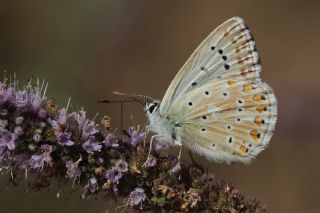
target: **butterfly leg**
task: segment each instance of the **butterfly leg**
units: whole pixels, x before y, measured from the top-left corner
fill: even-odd
[[[158,137],[160,136],[158,135],[153,135],[151,138],[149,148],[148,157],[147,155],[147,160],[145,161],[148,161],[152,150],[153,140]]]
[[[180,162],[182,150],[182,145],[181,143],[180,148],[178,158],[179,163]]]
[[[145,132],[144,145],[144,149],[146,145],[147,136],[149,132],[149,126],[148,124],[145,128]]]

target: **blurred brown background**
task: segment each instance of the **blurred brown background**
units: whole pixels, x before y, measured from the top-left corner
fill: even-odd
[[[275,134],[268,149],[261,154],[250,166],[237,164],[232,166],[213,164],[209,170],[219,178],[224,178],[238,184],[242,192],[248,197],[256,197],[266,204],[270,212],[320,212],[319,194],[320,188],[320,143],[319,139],[320,69],[319,51],[320,47],[320,1],[259,1],[252,0],[220,2],[222,1],[132,1],[128,0],[102,1],[98,0],[48,1],[44,0],[14,1],[0,0],[0,69],[17,74],[22,83],[32,76],[47,79],[49,83],[49,95],[56,98],[60,106],[64,106],[71,95],[74,109],[84,105],[92,118],[97,111],[113,116],[113,127],[120,127],[120,114],[119,105],[104,105],[96,103],[99,98],[113,98],[111,92],[115,90],[142,93],[161,99],[172,78],[201,41],[218,25],[232,16],[240,16],[244,18],[254,35],[262,59],[263,77],[274,89],[279,102],[279,116]],[[79,200],[79,193],[62,192],[61,199],[56,199],[57,189],[29,194],[23,192],[25,186],[7,186],[7,177],[0,177],[0,196],[1,212],[82,212],[103,212],[108,208],[113,212],[112,202],[101,199],[86,201]],[[141,105],[125,106],[126,125],[130,125],[130,114],[133,114],[135,122],[143,125],[146,121]]]

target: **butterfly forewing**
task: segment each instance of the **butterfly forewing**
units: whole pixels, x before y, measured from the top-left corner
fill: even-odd
[[[163,114],[170,114],[171,107],[181,96],[215,78],[220,78],[224,75],[229,75],[242,74],[240,78],[254,78],[258,77],[261,70],[258,64],[258,55],[255,49],[255,43],[252,38],[250,31],[247,28],[242,19],[238,17],[234,17],[225,22],[214,30],[199,46],[184,65],[173,80],[166,93],[162,101],[160,108],[160,112]]]
[[[225,22],[212,32],[200,45],[180,70],[169,87],[160,106],[160,114],[171,118],[174,123],[179,123],[182,142],[191,149],[217,161],[229,162],[236,161],[248,162],[268,145],[275,125],[277,116],[276,99],[272,90],[266,83],[262,82],[260,77],[261,67],[259,63],[259,56],[255,47],[255,43],[249,30],[241,18],[235,17]]]

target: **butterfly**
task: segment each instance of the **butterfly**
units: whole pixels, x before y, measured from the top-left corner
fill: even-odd
[[[259,57],[254,40],[250,31],[241,17],[233,17],[220,25],[204,40],[186,62],[175,76],[161,101],[150,98],[146,98],[144,110],[149,121],[148,130],[156,134],[151,137],[150,152],[154,140],[161,144],[165,144],[183,146],[211,160],[227,163],[236,162],[248,163],[267,147],[269,143],[274,130],[277,118],[277,100],[271,87],[261,79],[261,67]],[[137,99],[147,96],[135,95]]]

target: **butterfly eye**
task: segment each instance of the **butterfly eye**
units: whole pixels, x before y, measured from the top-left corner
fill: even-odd
[[[153,112],[157,105],[157,103],[153,103],[149,108],[148,110],[151,114]]]

